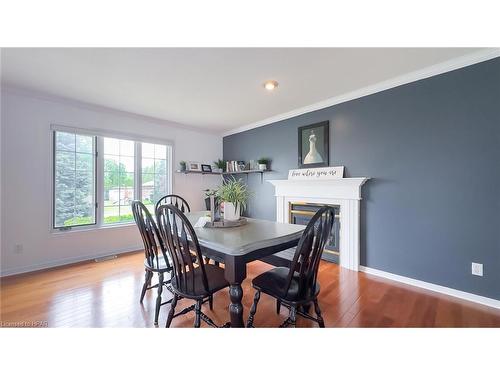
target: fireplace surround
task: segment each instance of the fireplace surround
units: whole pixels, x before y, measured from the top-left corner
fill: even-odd
[[[341,267],[347,268],[355,271],[359,271],[360,235],[360,213],[361,187],[369,178],[364,177],[356,178],[337,178],[329,180],[267,180],[275,187],[276,205],[276,218],[278,222],[291,223],[293,204],[297,202],[306,202],[310,204],[322,205],[326,204],[339,207],[339,228],[338,241],[339,263]]]

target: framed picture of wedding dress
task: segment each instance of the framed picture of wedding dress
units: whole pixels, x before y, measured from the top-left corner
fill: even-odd
[[[329,166],[329,121],[325,121],[323,122],[317,123],[301,127],[298,128],[298,168],[312,168]]]

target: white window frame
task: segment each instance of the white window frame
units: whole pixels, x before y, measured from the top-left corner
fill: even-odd
[[[80,128],[62,125],[52,124],[50,127],[50,150],[51,190],[49,227],[51,233],[56,234],[71,233],[85,231],[127,227],[128,226],[134,226],[135,222],[104,224],[104,145],[103,138],[106,137],[135,141],[134,172],[134,199],[140,199],[142,195],[142,143],[148,143],[159,144],[167,146],[167,173],[166,177],[167,181],[167,194],[172,194],[173,190],[173,166],[174,142],[170,140],[153,137],[146,137],[139,135],[130,133],[110,131],[98,129]],[[54,228],[55,186],[55,163],[54,165],[55,156],[54,131],[75,133],[85,135],[96,136],[96,168],[95,172],[96,184],[96,195],[95,200],[97,204],[96,217],[96,224],[91,224],[83,226],[68,227],[62,228]]]

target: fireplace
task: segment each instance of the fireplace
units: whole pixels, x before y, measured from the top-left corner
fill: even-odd
[[[318,209],[325,205],[322,204],[305,202],[291,201],[293,202],[289,202],[289,223],[303,225],[307,225]],[[327,243],[323,252],[322,259],[331,262],[338,264],[340,255],[339,250],[340,246],[340,205],[329,204],[328,206],[334,207],[335,213],[335,222],[329,242]]]
[[[338,178],[327,180],[318,179],[296,180],[291,179],[285,180],[267,180],[275,187],[276,205],[276,222],[289,223],[309,220],[313,212],[318,206],[329,205],[336,207],[338,213],[332,246],[324,254],[326,259],[331,261],[336,258],[340,266],[355,271],[359,271],[360,243],[360,214],[361,186],[369,179],[366,177],[352,177],[348,178]],[[290,259],[293,255],[293,250],[286,250],[287,254],[275,254]]]

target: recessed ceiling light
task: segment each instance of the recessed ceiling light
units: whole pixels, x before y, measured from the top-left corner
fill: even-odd
[[[266,90],[271,91],[277,88],[278,86],[278,82],[274,80],[268,80],[270,81],[266,81],[263,86]]]

